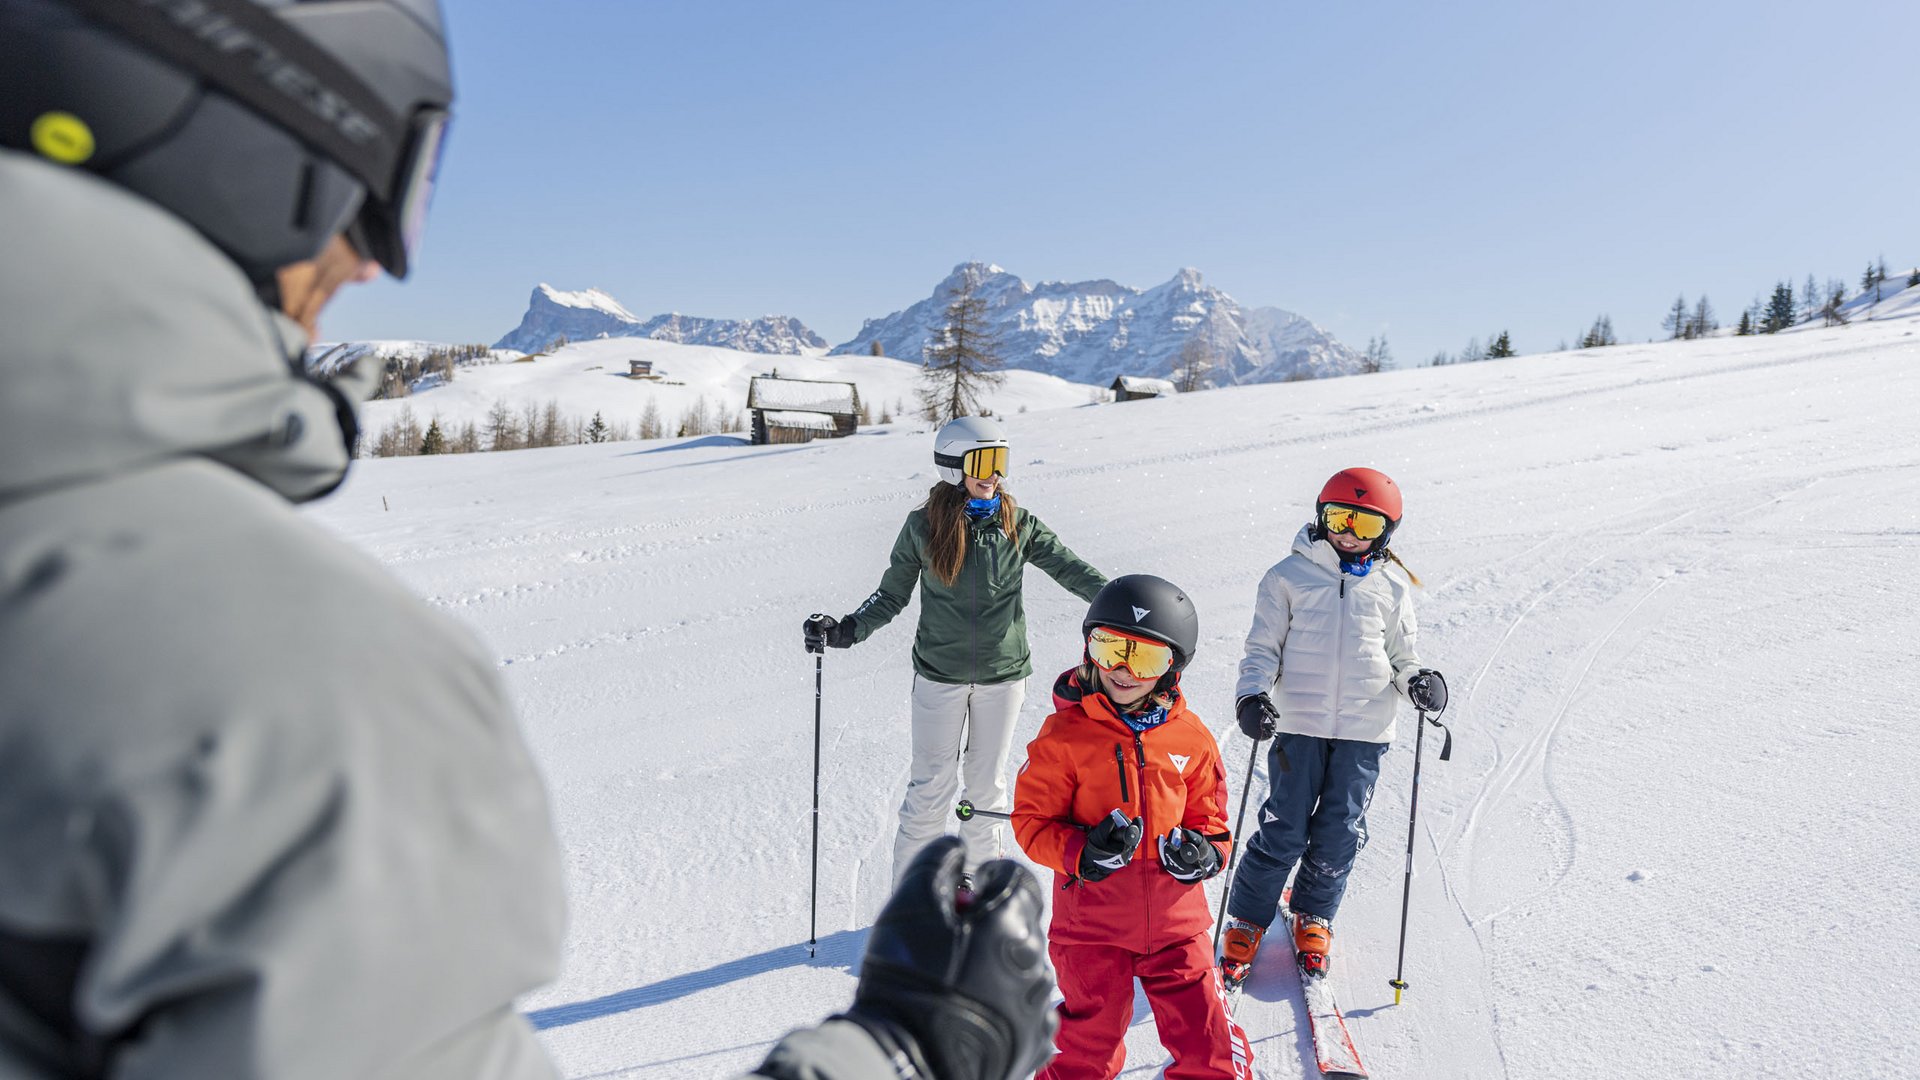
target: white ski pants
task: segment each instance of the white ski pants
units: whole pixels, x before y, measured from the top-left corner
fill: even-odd
[[[912,756],[909,783],[900,810],[900,823],[894,847],[894,881],[924,846],[944,834],[955,819],[956,800],[963,797],[980,809],[1009,813],[1011,805],[1007,768],[1014,729],[1026,693],[1025,679],[992,684],[946,684],[915,675],[911,699]],[[1004,820],[977,816],[959,826],[970,866],[1003,855]]]

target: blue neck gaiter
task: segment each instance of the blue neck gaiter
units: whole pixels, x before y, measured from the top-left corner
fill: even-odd
[[[1159,706],[1142,713],[1134,714],[1121,712],[1119,716],[1135,732],[1145,732],[1166,722],[1170,713],[1166,706]]]
[[[1001,504],[1000,496],[996,493],[991,499],[979,499],[969,498],[965,505],[965,514],[971,520],[977,522],[987,520],[1000,512]]]
[[[1367,576],[1375,562],[1374,556],[1368,555],[1357,561],[1349,561],[1343,556],[1340,561],[1341,572],[1357,577]]]

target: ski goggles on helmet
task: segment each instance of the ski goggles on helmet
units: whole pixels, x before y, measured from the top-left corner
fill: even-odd
[[[410,122],[406,142],[384,198],[370,190],[347,234],[349,241],[364,256],[375,260],[396,278],[404,278],[419,250],[451,115],[444,110],[426,109],[417,112]]]
[[[935,454],[935,464],[940,467],[960,469],[966,477],[984,480],[997,476],[1006,477],[1008,470],[1009,455],[1007,446],[990,446],[970,450],[959,456]]]
[[[1385,535],[1391,524],[1388,518],[1378,512],[1337,504],[1325,504],[1321,511],[1321,524],[1327,533],[1350,533],[1362,540],[1373,540]]]
[[[1130,635],[1105,627],[1094,627],[1086,638],[1088,659],[1098,667],[1110,671],[1123,666],[1138,679],[1156,679],[1165,674],[1174,664],[1174,649],[1162,642]]]

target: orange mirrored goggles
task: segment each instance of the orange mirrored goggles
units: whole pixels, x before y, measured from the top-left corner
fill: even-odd
[[[1359,539],[1366,540],[1378,539],[1387,532],[1390,522],[1385,516],[1376,512],[1337,504],[1327,504],[1322,510],[1321,521],[1323,528],[1329,533],[1350,532]]]
[[[1087,641],[1088,658],[1098,667],[1108,670],[1124,667],[1138,679],[1157,679],[1171,669],[1174,659],[1174,649],[1165,643],[1133,636],[1104,627],[1095,627],[1089,634]]]

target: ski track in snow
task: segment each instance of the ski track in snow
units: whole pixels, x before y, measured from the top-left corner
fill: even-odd
[[[1404,1003],[1392,1004],[1411,761],[1411,710],[1387,759],[1341,920],[1333,978],[1362,1058],[1379,1078],[1614,1077],[1621,1042],[1678,1076],[1793,1076],[1840,1067],[1879,1080],[1920,1075],[1896,989],[1920,974],[1917,860],[1887,862],[1904,821],[1893,776],[1920,770],[1920,746],[1893,677],[1920,631],[1910,605],[1920,530],[1920,452],[1892,432],[1920,408],[1912,319],[1828,333],[1613,349],[1008,418],[1022,468],[1014,488],[1076,550],[1110,572],[1158,571],[1185,585],[1202,608],[1202,651],[1186,677],[1195,705],[1221,742],[1236,810],[1249,747],[1226,706],[1256,580],[1291,539],[1326,471],[1361,460],[1381,465],[1410,492],[1404,554],[1431,583],[1419,594],[1422,657],[1454,675],[1454,761],[1425,746]],[[889,891],[895,811],[906,781],[909,656],[917,603],[863,646],[826,656],[821,742],[820,957],[806,957],[814,664],[794,647],[794,622],[812,610],[847,611],[873,588],[902,513],[925,496],[924,432],[767,453],[702,448],[655,456],[625,445],[371,463],[313,515],[391,565],[418,593],[492,642],[552,786],[575,910],[563,977],[527,1002],[569,1078],[725,1076],[751,1067],[781,1033],[846,1005],[865,930]],[[1840,968],[1885,961],[1887,990],[1805,969],[1798,952],[1736,928],[1773,921],[1781,890],[1815,844],[1862,941],[1810,929]],[[1258,963],[1239,1006],[1262,1077],[1316,1077],[1297,982],[1281,948]],[[1036,571],[1026,592],[1035,670],[1011,755],[1017,769],[1083,608]],[[1858,1045],[1820,1050],[1768,1038],[1814,1009],[1853,1017]],[[1156,1076],[1169,1062],[1138,994],[1124,1076]],[[1166,491],[1173,524],[1143,523],[1122,497],[1145,482]],[[1843,712],[1812,704],[1839,683],[1853,691]],[[1822,786],[1845,788],[1859,806],[1827,811]],[[1256,822],[1265,780],[1262,754],[1246,816]]]

